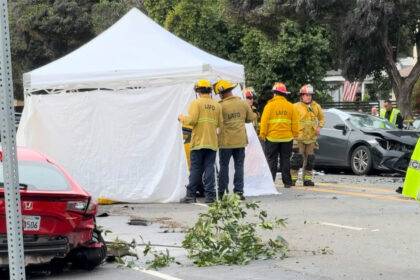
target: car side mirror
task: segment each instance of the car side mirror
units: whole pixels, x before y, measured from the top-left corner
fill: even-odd
[[[344,124],[338,124],[334,126],[334,129],[341,130],[343,133],[344,135],[347,131],[347,126]]]

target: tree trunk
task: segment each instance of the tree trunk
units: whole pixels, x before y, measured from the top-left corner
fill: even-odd
[[[393,87],[393,88],[396,98],[398,108],[401,112],[402,116],[406,119],[410,119],[412,116],[412,93],[414,85],[415,84],[410,84],[405,81],[398,87]]]
[[[383,45],[385,52],[385,69],[388,75],[391,80],[392,88],[394,92],[398,107],[401,111],[402,116],[406,119],[411,118],[411,113],[412,109],[411,102],[411,97],[413,93],[413,88],[420,76],[420,60],[417,61],[410,73],[407,77],[401,77],[400,71],[397,68],[396,62],[394,61],[392,53],[392,48],[386,36],[383,40]]]
[[[418,60],[407,77],[402,77],[396,65],[396,61],[394,60],[392,47],[388,39],[388,32],[386,27],[384,33],[382,40],[382,45],[384,49],[385,53],[385,69],[388,75],[391,80],[392,86],[397,102],[398,107],[401,111],[402,116],[406,119],[410,118],[412,115],[412,109],[411,102],[412,92],[415,84],[420,76],[420,60]],[[419,47],[417,44],[417,50]]]

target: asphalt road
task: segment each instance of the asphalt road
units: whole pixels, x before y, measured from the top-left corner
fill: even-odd
[[[98,218],[98,223],[114,232],[106,237],[112,240],[115,236],[128,241],[134,238],[141,244],[140,236],[154,244],[168,246],[171,253],[182,265],[175,265],[159,270],[158,276],[149,271],[138,271],[118,268],[112,264],[106,264],[91,272],[71,271],[55,277],[47,277],[42,279],[165,279],[173,280],[244,279],[418,279],[420,274],[418,262],[420,258],[420,226],[419,218],[420,208],[418,202],[405,199],[393,191],[401,184],[401,178],[370,177],[366,180],[343,175],[321,176],[317,177],[318,185],[314,188],[305,188],[300,186],[290,189],[280,188],[281,195],[255,198],[273,216],[287,218],[287,227],[279,232],[291,244],[288,258],[253,262],[245,266],[219,266],[203,268],[196,267],[186,258],[184,249],[177,248],[183,239],[182,227],[191,226],[194,222],[198,213],[207,210],[203,205],[155,204],[102,206],[100,211],[110,214],[110,217]],[[155,222],[148,226],[131,226],[126,224],[130,216],[141,217]],[[143,266],[145,260],[141,259],[138,265]],[[141,252],[141,246],[137,249]]]

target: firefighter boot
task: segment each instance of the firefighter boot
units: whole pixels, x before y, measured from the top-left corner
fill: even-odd
[[[314,155],[308,155],[307,158],[307,162],[305,170],[303,172],[303,177],[304,183],[303,181],[303,186],[307,186],[311,187],[315,186],[314,182],[312,181],[313,177],[313,169],[314,165],[315,157]]]
[[[183,198],[180,201],[180,203],[188,204],[192,203],[196,203],[196,199],[195,197],[191,197],[187,196]]]
[[[303,186],[315,186],[314,182],[311,180],[306,180],[303,182]]]

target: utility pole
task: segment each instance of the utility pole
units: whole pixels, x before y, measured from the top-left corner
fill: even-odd
[[[23,233],[19,181],[18,177],[17,154],[15,135],[15,119],[13,101],[13,86],[10,43],[8,12],[7,0],[0,0],[0,80],[1,144],[3,152],[2,156],[4,185],[6,208],[8,254],[10,280],[25,280],[25,266],[23,240]]]

